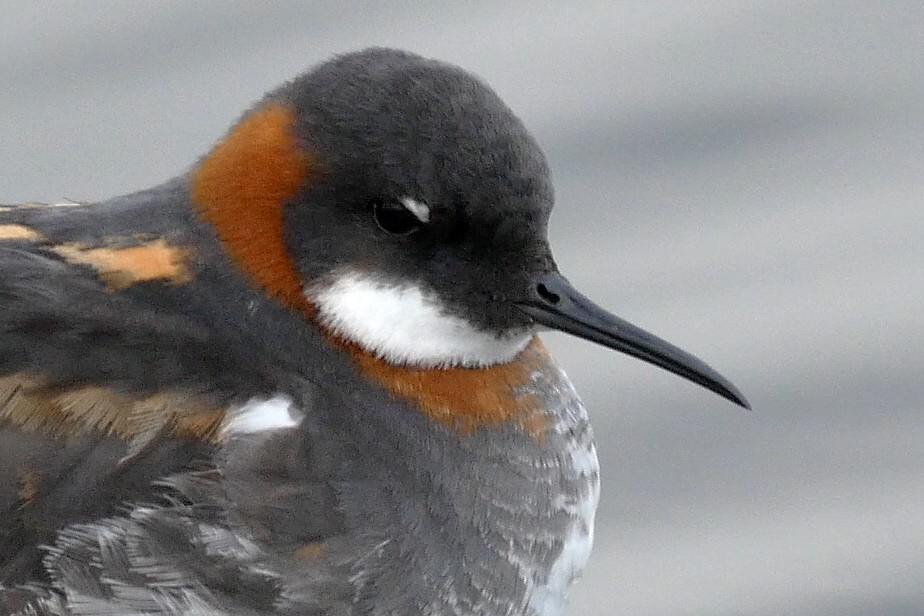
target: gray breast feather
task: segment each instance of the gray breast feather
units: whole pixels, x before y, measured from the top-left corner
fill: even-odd
[[[130,506],[123,514],[65,527],[48,550],[43,562],[52,587],[0,590],[0,597],[10,613],[25,616],[99,616],[103,614],[136,614],[145,616],[295,614],[330,616],[384,616],[425,613],[437,616],[557,616],[564,605],[570,583],[583,566],[590,547],[599,480],[592,434],[584,409],[564,374],[552,364],[536,371],[523,393],[539,399],[550,426],[541,439],[514,423],[461,436],[397,402],[367,396],[311,401],[306,395],[272,398],[285,403],[285,412],[266,424],[234,424],[207,470],[177,474],[159,483],[165,496],[156,504]],[[336,407],[329,424],[316,423],[327,403]],[[358,415],[363,404],[375,405],[367,415]]]

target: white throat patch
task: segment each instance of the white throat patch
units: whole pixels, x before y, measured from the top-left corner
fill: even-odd
[[[530,341],[533,333],[525,330],[513,335],[499,337],[476,328],[463,318],[448,313],[441,309],[438,298],[411,284],[394,285],[380,281],[369,275],[354,271],[342,272],[331,284],[317,285],[306,290],[307,298],[317,307],[321,323],[338,334],[391,363],[427,368],[451,366],[480,367],[511,361]]]

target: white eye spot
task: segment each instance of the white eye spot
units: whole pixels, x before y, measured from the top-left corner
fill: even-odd
[[[372,353],[392,363],[426,368],[452,366],[480,367],[511,361],[532,339],[532,329],[503,334],[481,330],[462,317],[450,313],[441,306],[439,298],[410,283],[389,284],[371,275],[347,270],[329,282],[307,289],[306,296],[317,308],[321,324]]]
[[[430,219],[430,208],[427,204],[406,196],[400,198],[400,202],[423,223],[428,223]]]

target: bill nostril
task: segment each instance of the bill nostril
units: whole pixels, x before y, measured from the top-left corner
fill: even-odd
[[[552,305],[557,305],[561,299],[560,295],[557,294],[551,290],[543,283],[539,283],[537,286],[537,292],[540,298]]]

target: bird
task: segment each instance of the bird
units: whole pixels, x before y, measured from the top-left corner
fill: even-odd
[[[543,330],[560,330],[661,367],[748,408],[746,398],[728,380],[696,357],[604,310],[574,288],[558,270],[546,235],[554,197],[549,165],[540,147],[516,114],[479,78],[454,65],[396,49],[372,48],[333,56],[267,94],[242,115],[206,154],[180,175],[155,187],[93,203],[23,204],[0,207],[0,613],[19,616],[308,614],[322,616],[558,616],[590,553],[600,470],[587,412],[567,377],[537,336]]]

